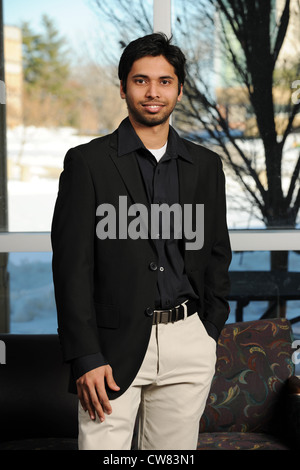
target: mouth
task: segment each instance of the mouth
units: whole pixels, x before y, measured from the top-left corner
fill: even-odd
[[[144,103],[146,104],[142,104],[143,108],[150,113],[152,113],[154,114],[160,111],[164,106],[163,104],[159,103]]]

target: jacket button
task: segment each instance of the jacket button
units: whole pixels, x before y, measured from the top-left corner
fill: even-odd
[[[155,271],[157,270],[157,264],[155,262],[151,262],[149,265],[150,270]]]
[[[149,317],[153,316],[154,312],[154,311],[151,307],[147,307],[149,308],[146,308],[145,313],[145,315]]]

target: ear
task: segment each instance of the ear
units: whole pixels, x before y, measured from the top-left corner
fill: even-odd
[[[124,92],[123,85],[122,81],[120,81],[120,95],[122,99],[125,99],[126,97],[126,93]]]
[[[180,88],[180,92],[177,99],[177,102],[180,102],[182,98],[183,94],[183,85],[181,84]]]

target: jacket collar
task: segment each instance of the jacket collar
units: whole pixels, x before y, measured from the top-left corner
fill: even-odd
[[[118,129],[118,156],[120,157],[138,150],[142,149],[146,149],[143,143],[138,136],[130,122],[128,117],[123,120]],[[193,159],[183,141],[175,130],[171,125],[169,131],[168,143],[167,152],[171,157],[181,157],[187,161],[193,163]]]
[[[143,144],[135,132],[128,118],[126,118],[120,125],[118,129],[110,135],[110,145],[111,149],[110,156],[115,164],[132,199],[132,203],[140,203],[149,207],[149,203],[141,175],[138,163],[134,152],[139,148],[145,148]],[[176,138],[176,146],[178,143],[177,154],[183,158],[178,158],[179,190],[179,196],[181,204],[193,203],[197,180],[197,171],[192,163],[196,163],[195,156],[188,151],[183,141],[174,129],[170,126],[171,141]],[[124,143],[119,149],[120,132]],[[133,133],[132,139],[127,139],[128,133]]]

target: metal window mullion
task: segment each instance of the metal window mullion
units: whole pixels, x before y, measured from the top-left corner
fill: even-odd
[[[233,251],[278,251],[291,250],[300,251],[300,230],[276,230],[272,231],[266,230],[229,230],[231,245]],[[16,233],[12,232],[0,233],[0,253],[19,252],[52,252],[50,232],[41,233],[37,232],[33,233],[29,232]]]
[[[153,32],[164,32],[169,38],[171,35],[171,0],[153,0]]]

